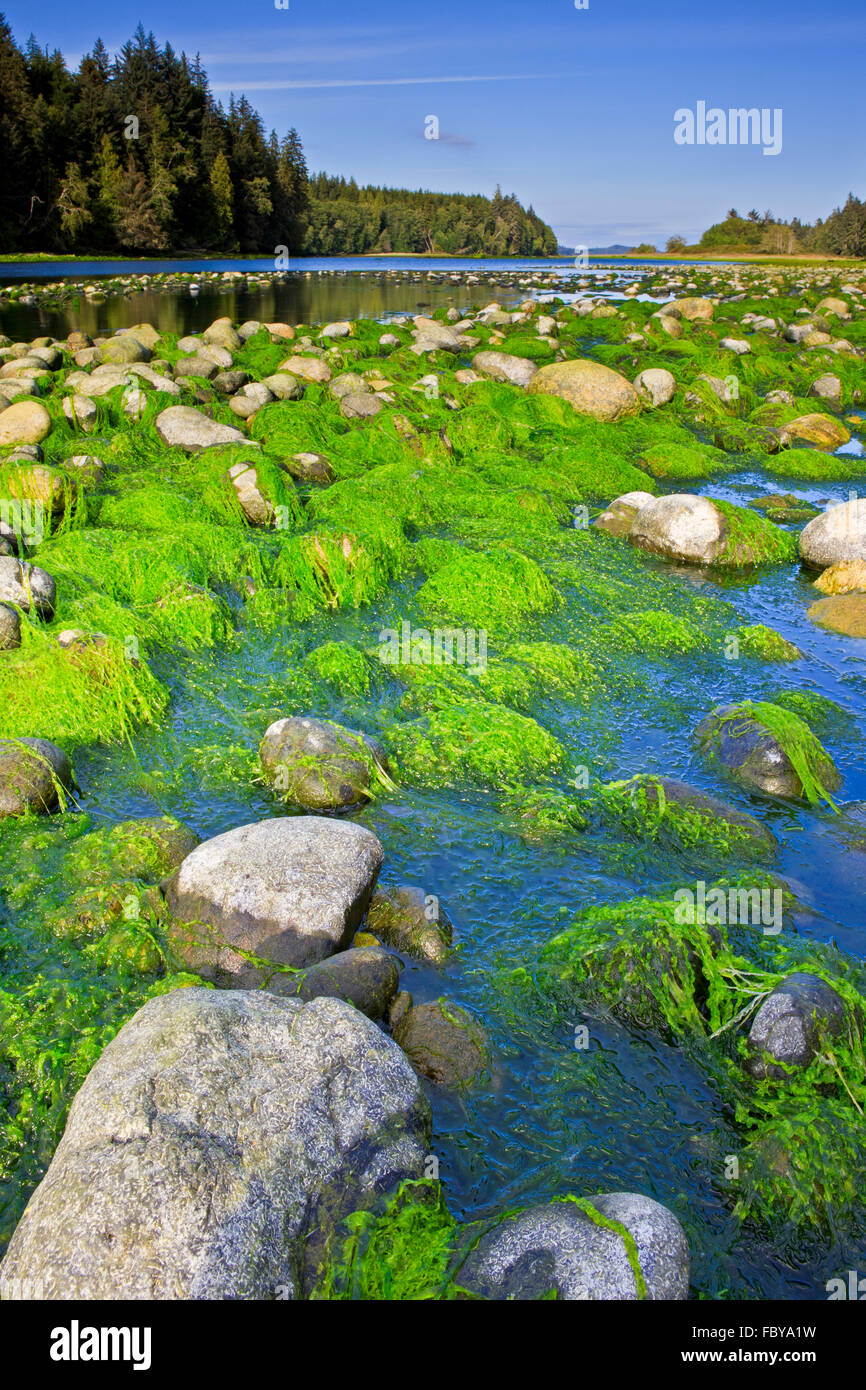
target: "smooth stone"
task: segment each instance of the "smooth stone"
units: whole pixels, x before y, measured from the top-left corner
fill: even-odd
[[[808,616],[817,625],[842,635],[857,638],[866,638],[866,593],[855,593],[827,597],[813,603],[808,610]]]
[[[522,387],[527,387],[538,371],[538,367],[533,361],[502,352],[492,351],[482,351],[473,357],[471,366],[474,370],[495,381],[506,382]]]
[[[813,569],[825,569],[845,561],[866,561],[866,498],[858,498],[829,508],[807,524],[801,533],[799,541],[799,553],[804,564]]]
[[[568,401],[577,413],[587,415],[598,420],[613,422],[639,414],[641,409],[640,397],[630,382],[623,376],[602,364],[585,359],[550,364],[538,370],[527,389],[532,393],[552,394]]]
[[[50,414],[43,404],[35,400],[28,400],[15,402],[0,413],[0,448],[18,444],[39,444],[50,434],[52,426]]]
[[[306,1000],[321,997],[341,999],[377,1022],[384,1017],[399,989],[400,965],[396,957],[377,946],[342,951],[312,967],[301,976],[283,974],[273,975],[266,987],[267,991],[285,997],[296,997]]]
[[[677,382],[673,374],[665,369],[657,368],[652,368],[641,371],[634,380],[633,385],[641,400],[655,408],[668,403],[675,395]]]
[[[6,604],[0,603],[0,650],[12,650],[20,647],[21,639],[21,620],[17,611]]]
[[[239,988],[256,987],[264,978],[262,970],[239,953],[247,952],[272,963],[301,968],[347,948],[367,909],[383,859],[382,845],[370,831],[351,822],[312,816],[299,816],[274,819],[243,826],[204,842],[186,858],[166,888],[166,897],[173,919],[172,942],[184,961],[204,977]]]
[[[325,456],[315,453],[304,452],[292,456],[283,462],[284,468],[298,481],[322,485],[326,485],[334,482],[334,475],[332,467],[329,461]]]
[[[248,440],[241,431],[233,427],[219,424],[192,407],[182,406],[172,406],[161,412],[157,417],[155,423],[159,436],[168,447],[176,447],[190,453],[224,444],[240,444],[250,448],[259,448],[257,444]]]
[[[758,1079],[784,1080],[790,1076],[790,1070],[808,1067],[825,1039],[837,1037],[843,1030],[846,1020],[846,1006],[837,992],[821,977],[799,972],[789,976],[775,987],[756,1012],[748,1036],[749,1055],[745,1064],[751,1075]]]
[[[826,595],[842,595],[852,593],[866,593],[866,558],[837,562],[822,572],[818,579],[814,581],[813,588]]]
[[[407,1180],[421,1178],[430,1141],[430,1107],[402,1053],[376,1025],[345,1003],[320,997],[308,1003],[257,992],[180,988],[146,1002],[102,1053],[72,1103],[63,1137],[10,1242],[0,1272],[4,1285],[17,1279],[49,1300],[257,1300],[306,1298],[323,1274],[337,1227],[351,1212],[381,1204]]]
[[[274,398],[282,400],[298,400],[304,395],[304,386],[296,377],[284,372],[278,372],[265,377],[262,383],[271,393]]]
[[[633,1301],[639,1298],[638,1284],[624,1240],[618,1231],[597,1221],[576,1203],[565,1201],[531,1208],[505,1219],[481,1237],[458,1272],[459,1285],[489,1300],[543,1300],[555,1289],[558,1301]],[[592,1197],[587,1203],[604,1218],[626,1228],[634,1239],[647,1298],[654,1301],[686,1300],[690,1278],[690,1252],[685,1234],[674,1213],[642,1194],[615,1193]]]
[[[745,786],[760,793],[776,797],[800,800],[804,796],[801,780],[784,750],[771,733],[746,713],[731,721],[722,722],[723,718],[738,707],[726,705],[717,708],[698,725],[695,735],[700,751],[705,755],[715,755],[723,767]],[[842,780],[829,755],[825,754],[821,769],[822,781],[831,793],[838,789]]]
[[[717,555],[724,539],[725,529],[722,515],[709,499],[688,494],[668,494],[641,508],[634,521],[628,536],[630,542],[649,552],[690,563],[711,564]]]
[[[340,399],[340,413],[347,419],[362,419],[376,417],[384,408],[383,401],[368,392],[351,391]]]

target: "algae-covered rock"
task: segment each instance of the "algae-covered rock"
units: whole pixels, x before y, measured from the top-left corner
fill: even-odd
[[[288,801],[311,810],[339,809],[356,805],[368,798],[378,770],[386,772],[384,755],[375,743],[363,735],[332,722],[304,717],[292,717],[275,722],[266,730],[260,749],[260,757],[268,783]]]
[[[749,1031],[746,1069],[756,1078],[782,1080],[810,1064],[822,1044],[840,1034],[846,1023],[846,1007],[839,994],[822,978],[806,973],[794,973],[777,985],[756,1012]]]
[[[347,1002],[373,1020],[383,1019],[399,989],[400,965],[396,957],[376,945],[341,951],[297,976],[281,973],[273,975],[266,986],[269,993],[306,1000],[321,997],[333,997]]]
[[[177,820],[165,815],[128,820],[100,828],[74,841],[67,852],[64,871],[82,884],[110,883],[119,879],[134,880],[155,884],[179,867],[183,860],[197,848],[199,841],[194,832]]]
[[[58,746],[45,739],[27,737],[18,739],[0,741],[0,817],[23,815],[28,812],[49,812],[57,809],[62,792],[70,790],[73,784],[73,772],[68,757]]]
[[[400,886],[376,893],[371,901],[367,921],[368,930],[386,944],[410,956],[441,966],[449,957],[452,939],[452,924],[442,908],[437,897],[419,888],[408,886]]]
[[[587,415],[599,421],[615,422],[639,414],[641,409],[640,396],[628,380],[612,369],[590,359],[582,359],[553,364],[540,368],[527,388],[532,393],[555,395],[567,401],[578,414]]]
[[[437,1083],[450,1088],[461,1088],[468,1085],[485,1070],[488,1062],[489,1046],[485,1032],[467,1010],[443,1000],[434,1003],[415,1005],[403,1014],[393,1029],[394,1038],[419,1073]]]
[[[305,1297],[315,1282],[333,1229],[339,1221],[422,1174],[430,1136],[430,1108],[412,1071],[396,1045],[360,1012],[337,1000],[319,998],[307,1003],[255,993],[179,988],[144,1005],[106,1048],[73,1101],[63,1138],[8,1247],[0,1272],[4,1285],[17,1279],[49,1300],[161,1299],[269,1300]]]
[[[21,639],[21,621],[18,612],[7,604],[0,603],[0,650],[11,650],[20,647]]]
[[[828,597],[815,602],[808,609],[808,617],[819,626],[844,636],[859,638],[866,638],[866,593],[851,593],[842,595]]]
[[[752,816],[679,780],[643,774],[624,782],[607,784],[601,791],[604,806],[609,813],[617,813],[624,825],[650,838],[658,838],[663,832],[683,845],[693,844],[707,849],[727,847],[731,851],[750,847],[766,853],[775,847],[776,839],[772,832]]]
[[[301,482],[325,486],[334,481],[334,474],[332,466],[326,456],[312,452],[301,452],[290,457],[284,461],[285,468],[296,479]]]
[[[779,528],[748,511],[730,504],[691,494],[669,494],[640,509],[628,535],[629,542],[651,553],[688,563],[735,569],[795,559],[796,548],[793,538]]]
[[[173,947],[184,962],[207,978],[239,988],[255,987],[265,976],[256,959],[297,968],[310,965],[348,947],[368,906],[383,859],[382,845],[370,831],[348,822],[303,815],[245,825],[204,842],[184,860],[166,888],[167,904],[174,920],[171,933]]]
[[[0,556],[0,602],[11,604],[28,613],[32,611],[40,618],[49,619],[53,617],[56,601],[56,587],[54,579],[45,570],[10,556]]]
[[[830,756],[799,717],[768,702],[745,701],[741,704],[721,706],[700,722],[695,735],[700,751],[715,760],[738,781],[753,790],[776,797],[820,801],[841,786],[841,778]]]
[[[558,1301],[583,1301],[684,1300],[689,1296],[690,1254],[685,1232],[672,1212],[646,1196],[632,1193],[611,1193],[586,1199],[582,1202],[564,1201],[531,1208],[506,1218],[481,1237],[458,1272],[459,1285],[487,1300],[542,1300],[554,1294]]]
[[[829,596],[857,593],[866,593],[866,559],[857,559],[841,561],[831,566],[822,572],[818,579],[814,581],[813,587],[823,594]]]
[[[850,441],[851,435],[847,427],[835,418],[821,414],[810,414],[785,423],[777,432],[780,444],[785,447],[793,441],[803,442],[814,445],[820,449],[833,451]]]

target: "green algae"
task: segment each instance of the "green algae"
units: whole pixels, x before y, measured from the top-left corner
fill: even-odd
[[[393,726],[389,736],[402,774],[409,782],[422,787],[460,786],[467,783],[490,788],[503,788],[526,779],[538,781],[560,768],[564,752],[558,741],[536,721],[501,706],[476,700],[431,711],[422,719]]]
[[[739,627],[736,633],[741,654],[764,661],[781,661],[788,662],[802,659],[802,654],[798,648],[772,629],[762,624],[752,624]]]
[[[498,631],[511,631],[520,627],[529,615],[548,613],[559,601],[555,589],[535,562],[520,552],[503,547],[492,555],[455,548],[444,561],[434,545],[423,543],[415,552],[423,569],[432,566],[432,572],[417,593],[416,600],[423,613],[431,617],[443,617]]]
[[[797,557],[797,538],[767,520],[729,502],[713,499],[713,503],[724,518],[725,533],[720,550],[714,561],[715,565],[738,569],[770,564],[793,563]]]
[[[667,796],[661,779],[651,774],[600,786],[587,804],[596,814],[600,812],[623,835],[679,853],[696,850],[725,862],[765,857],[772,852],[772,838],[761,834],[759,824],[745,817],[727,816],[724,809]]]
[[[724,727],[735,738],[747,728],[749,722],[754,722],[767,731],[778,744],[790,762],[802,786],[804,798],[815,806],[824,800],[834,812],[838,810],[827,785],[834,779],[834,767],[831,759],[814,733],[798,715],[775,704],[764,701],[745,700],[719,718],[706,747],[712,748]]]

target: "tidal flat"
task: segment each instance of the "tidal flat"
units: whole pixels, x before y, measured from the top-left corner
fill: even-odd
[[[151,1199],[183,1210],[195,1185],[171,1140],[183,1117],[215,1172],[235,1263],[186,1265],[143,1224],[135,1239],[174,1296],[359,1298],[576,1297],[568,1277],[592,1297],[821,1298],[863,1250],[866,783],[862,757],[866,607],[866,271],[823,265],[389,270],[309,278],[229,271],[6,285],[0,312],[0,564],[0,1254],[0,1294],[21,1280],[101,1298],[87,1204],[123,1220],[117,1134],[151,1155],[158,1134],[167,1187]],[[267,1047],[302,1120],[247,1105],[267,1092]],[[119,1254],[112,1279],[133,1296],[165,1296]],[[550,1261],[530,1278],[502,1254],[542,1246]],[[293,1059],[292,1027],[323,1089],[306,1093]],[[578,1241],[586,1267],[567,1276],[557,1259]],[[277,1237],[271,1215],[299,1200],[305,1201]],[[205,1037],[210,1062],[183,1070]],[[329,1112],[329,1154],[313,1121]]]

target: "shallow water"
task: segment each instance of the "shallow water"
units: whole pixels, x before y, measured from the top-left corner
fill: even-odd
[[[676,1047],[595,1019],[589,1053],[576,1052],[572,1037],[577,1018],[551,1017],[522,1025],[504,1012],[493,981],[495,966],[519,961],[582,907],[660,889],[671,880],[671,861],[651,856],[618,872],[582,845],[531,847],[503,827],[503,818],[479,793],[401,789],[398,795],[373,804],[356,817],[378,834],[387,850],[381,884],[414,883],[436,892],[454,923],[460,958],[442,974],[409,962],[402,983],[419,1001],[446,994],[481,1016],[496,1047],[491,1085],[455,1098],[431,1087],[435,1144],[448,1205],[458,1217],[471,1219],[570,1192],[637,1189],[676,1210],[691,1240],[694,1290],[714,1296],[802,1299],[823,1297],[825,1280],[862,1262],[862,1238],[852,1236],[833,1248],[803,1241],[800,1251],[781,1257],[766,1237],[735,1222],[710,1162],[713,1136],[731,1120],[709,1083]],[[678,777],[753,812],[772,828],[781,843],[776,868],[798,893],[797,931],[865,957],[866,854],[841,848],[833,813],[759,801],[724,785],[695,757],[689,736],[699,714],[718,704],[778,687],[814,689],[837,701],[856,721],[857,737],[827,743],[844,777],[844,800],[866,799],[866,773],[860,753],[866,702],[863,661],[866,643],[827,634],[805,616],[814,594],[804,576],[788,566],[745,581],[683,568],[676,577],[684,589],[733,604],[740,622],[768,624],[801,648],[805,659],[793,666],[733,665],[722,674],[695,658],[636,658],[635,667],[653,687],[653,699],[608,711],[606,735],[593,750],[593,773],[611,779],[648,771]],[[162,727],[136,736],[134,750],[93,749],[75,759],[84,808],[96,825],[161,812],[179,817],[204,838],[274,813],[274,801],[260,787],[229,793],[208,775],[207,750],[241,743],[254,750],[267,723],[280,714],[289,636],[311,648],[326,640],[348,640],[365,650],[375,646],[381,630],[412,614],[413,590],[398,583],[377,605],[296,624],[280,639],[239,623],[238,639],[217,652],[155,656],[152,665],[174,696]],[[96,316],[90,332],[143,320],[180,332],[202,327],[216,316],[314,319],[384,315],[436,301],[469,305],[454,288],[322,280],[253,295],[145,296],[77,311]],[[789,491],[815,502],[844,501],[853,487],[866,487],[864,478],[843,484],[804,485],[748,470],[697,489],[743,503],[761,491]],[[576,756],[582,720],[576,706],[560,700],[533,712]],[[581,620],[577,597],[564,586],[566,609],[533,624],[523,640],[566,640]],[[4,1212],[21,1194],[0,1185],[0,1234]],[[336,697],[315,714],[341,719],[345,703]],[[33,942],[33,968],[46,968],[44,947]],[[646,558],[645,567],[671,574],[671,567]]]

